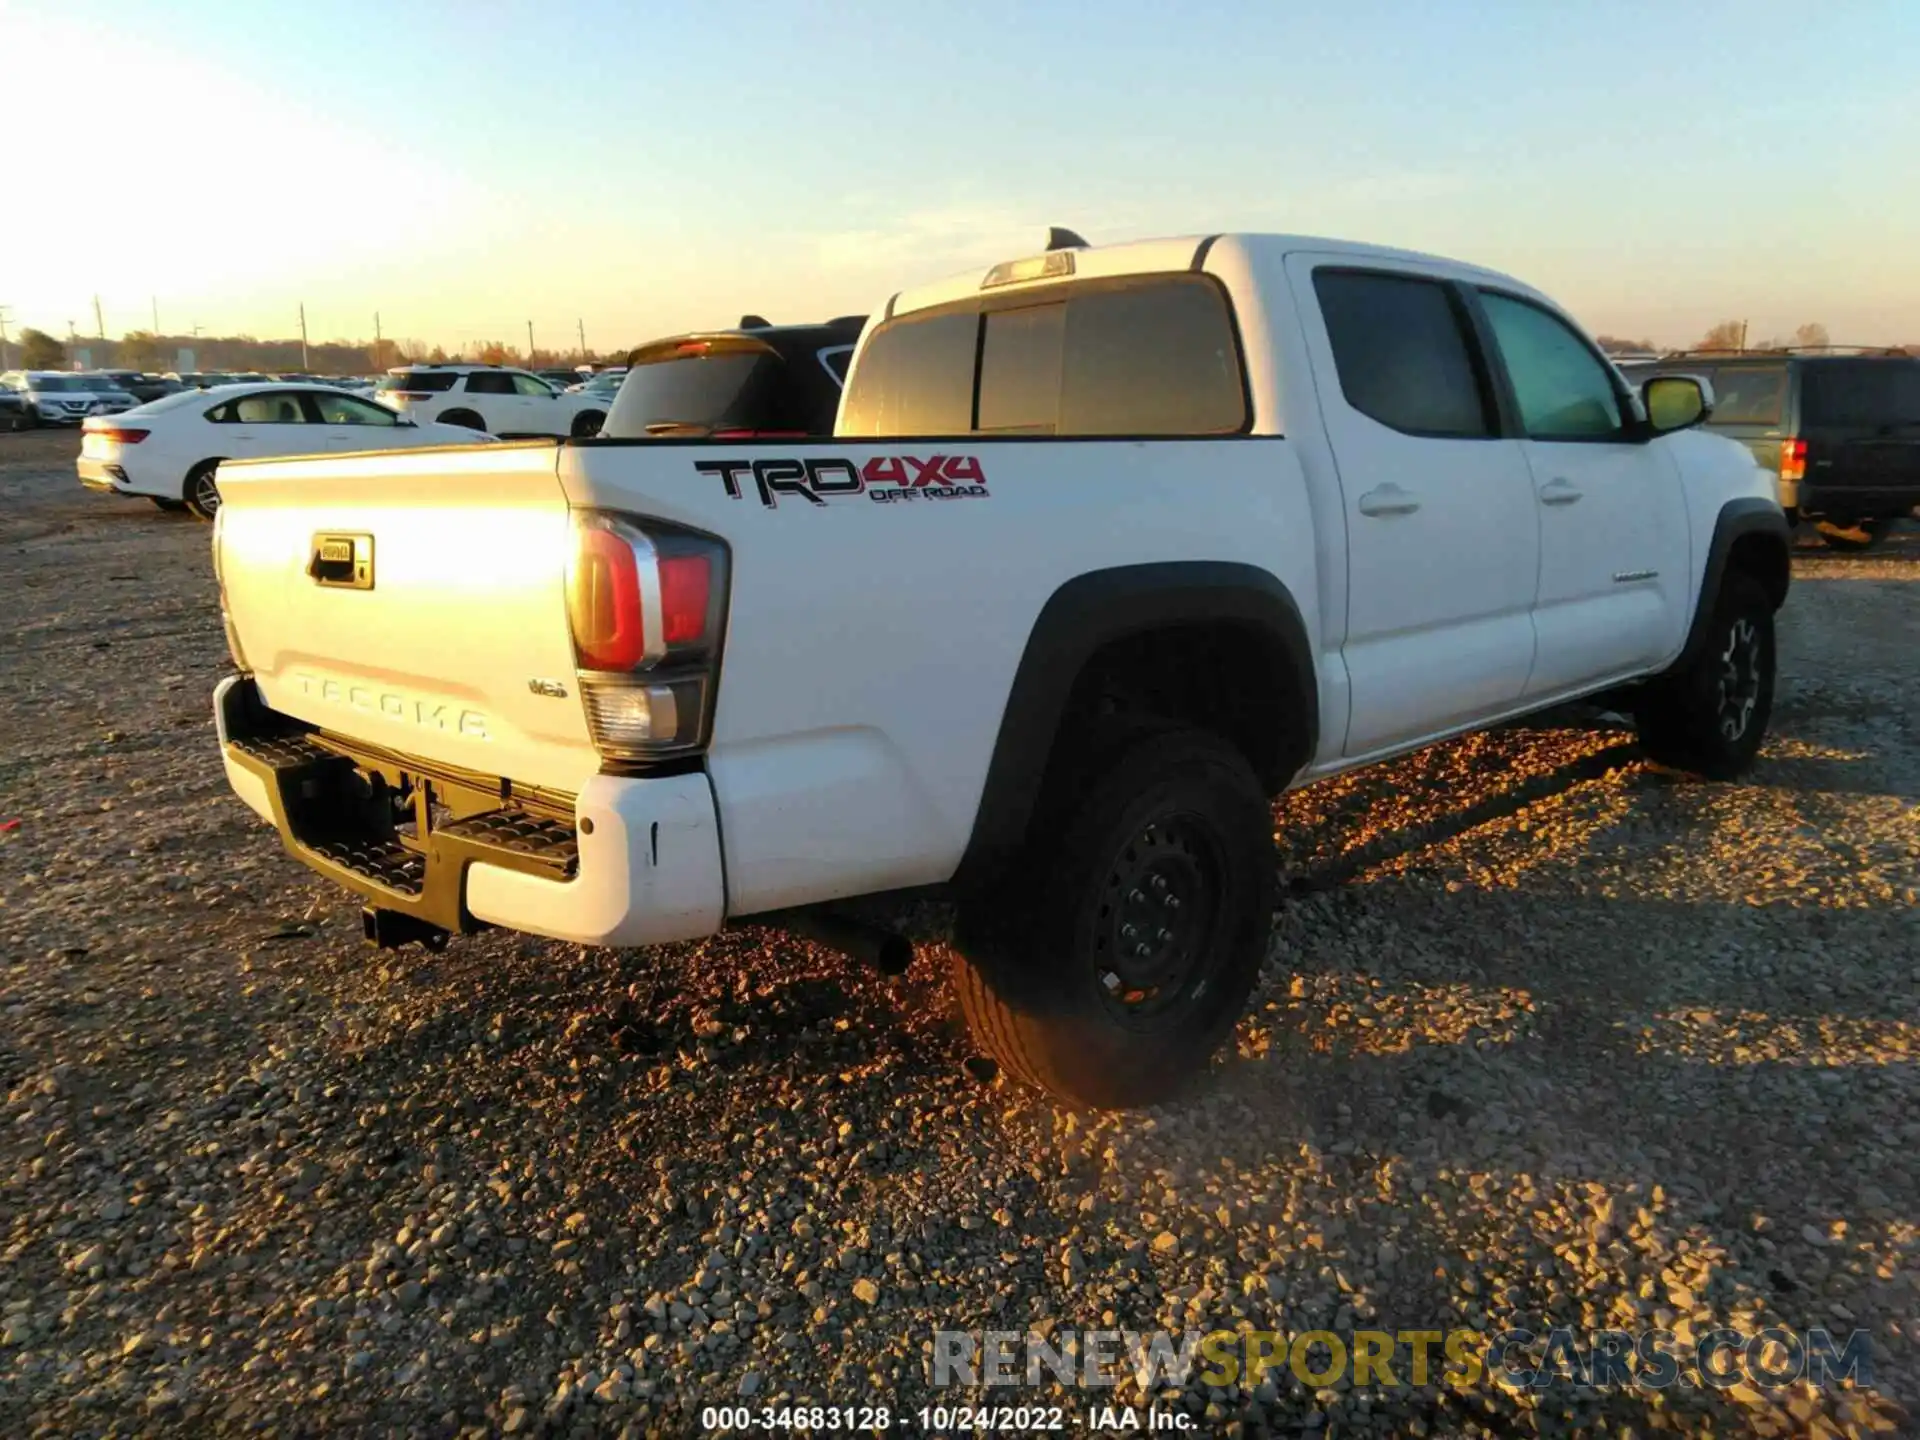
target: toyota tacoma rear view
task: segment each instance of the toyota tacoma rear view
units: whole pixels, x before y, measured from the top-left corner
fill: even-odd
[[[847,917],[844,901],[935,887],[955,904],[953,980],[976,1041],[1009,1073],[1082,1105],[1151,1104],[1200,1070],[1234,1025],[1265,958],[1276,894],[1272,799],[1289,788],[1582,696],[1632,710],[1651,758],[1713,777],[1737,776],[1757,754],[1773,702],[1774,617],[1788,590],[1787,530],[1772,476],[1737,442],[1703,431],[1711,387],[1692,376],[1656,376],[1637,393],[1550,299],[1474,265],[1298,236],[1226,235],[1054,249],[893,295],[860,330],[832,438],[697,430],[225,465],[214,557],[237,674],[219,684],[215,710],[230,783],[298,858],[361,897],[374,939],[431,943],[490,925],[602,946],[688,940],[747,919],[789,924],[897,964],[902,944]],[[733,341],[675,364],[740,364]]]

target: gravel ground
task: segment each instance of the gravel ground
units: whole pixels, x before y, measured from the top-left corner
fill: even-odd
[[[1909,1423],[1920,1315],[1912,1257],[1920,1218],[1920,1000],[1914,908],[1920,876],[1920,536],[1910,528],[1864,559],[1798,553],[1775,735],[1750,783],[1716,788],[1649,770],[1620,728],[1548,725],[1477,737],[1290,797],[1275,809],[1291,888],[1256,1004],[1204,1095],[1143,1117],[1083,1117],[973,1075],[934,940],[902,982],[856,973],[829,953],[759,931],[627,954],[488,933],[435,956],[366,950],[352,901],[299,868],[224,787],[207,700],[225,661],[201,525],[76,488],[71,434],[0,436],[0,575],[14,625],[1,641],[0,851],[0,1434],[692,1434],[715,1401],[928,1404],[931,1332],[1053,1326],[1445,1329],[1456,1326],[1869,1329],[1876,1389],[1611,1393],[1309,1389],[1286,1375],[1260,1389],[1160,1393],[1210,1434],[1897,1433]]]

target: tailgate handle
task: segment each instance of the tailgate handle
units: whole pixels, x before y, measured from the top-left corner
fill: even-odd
[[[370,534],[323,534],[314,535],[307,572],[317,585],[324,587],[369,590],[374,589],[373,538]]]

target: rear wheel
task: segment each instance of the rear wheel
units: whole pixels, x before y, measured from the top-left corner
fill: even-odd
[[[1817,522],[1815,528],[1828,548],[1842,552],[1857,552],[1866,550],[1878,540],[1886,528],[1887,522],[1883,517],[1856,521],[1846,524],[1824,520]]]
[[[1270,804],[1243,756],[1220,738],[1197,730],[1167,729],[1121,744],[1053,818],[1039,820],[1018,877],[1001,892],[972,900],[962,908],[952,978],[973,1037],[1011,1075],[1074,1104],[1127,1108],[1167,1099],[1199,1072],[1238,1018],[1264,958],[1275,892]]]
[[[1716,602],[1705,646],[1686,667],[1649,684],[1634,706],[1642,748],[1654,762],[1719,780],[1732,780],[1747,770],[1757,756],[1770,717],[1775,681],[1774,606],[1757,579],[1737,572],[1729,576]]]
[[[475,412],[465,409],[453,409],[438,417],[440,422],[483,431],[487,428],[481,416]]]
[[[215,477],[220,460],[208,460],[194,467],[189,473],[185,482],[183,500],[185,507],[202,520],[212,520],[221,503]]]
[[[572,437],[585,438],[598,435],[606,419],[605,413],[597,411],[585,411],[574,417],[571,428]]]

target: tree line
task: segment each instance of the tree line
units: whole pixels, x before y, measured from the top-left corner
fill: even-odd
[[[306,344],[304,365],[300,339],[261,340],[251,336],[163,335],[144,330],[129,331],[118,340],[84,337],[65,342],[43,331],[28,326],[16,341],[20,369],[67,370],[75,352],[85,351],[90,368],[160,372],[174,370],[179,350],[191,350],[197,371],[283,373],[306,371],[323,374],[377,374],[396,365],[464,360],[534,368],[620,361],[629,352],[625,349],[609,353],[536,349],[530,354],[498,341],[478,342],[453,352],[420,340],[384,339],[378,342],[326,341]]]
[[[1746,321],[1719,321],[1687,349],[1723,349],[1727,351],[1783,351],[1787,349],[1818,349],[1835,344],[1825,325],[1815,321],[1799,326],[1791,336],[1771,336],[1765,340],[1748,335]],[[1622,340],[1610,334],[1596,337],[1596,343],[1611,356],[1629,351],[1662,351],[1649,340]],[[1904,346],[1888,346],[1911,355],[1920,355],[1920,341]]]
[[[67,343],[31,326],[22,331],[18,345],[21,369],[60,370],[69,368],[70,351],[86,350],[92,369],[173,370],[179,350],[191,350],[199,371],[285,373],[306,370],[323,374],[378,374],[396,365],[464,361],[534,368],[622,362],[629,351],[588,352],[535,349],[530,355],[502,341],[475,342],[453,352],[420,340],[332,341],[307,344],[304,366],[300,340],[263,340],[244,335],[225,337],[162,335],[143,330],[130,331],[117,341],[90,337]],[[1831,343],[1827,327],[1817,321],[1799,326],[1788,339],[1749,340],[1745,321],[1721,320],[1688,349],[1695,351],[1783,351],[1790,346],[1821,347]],[[1662,351],[1651,339],[1632,340],[1601,333],[1595,341],[1607,354]],[[1920,341],[1896,348],[1920,356]]]

